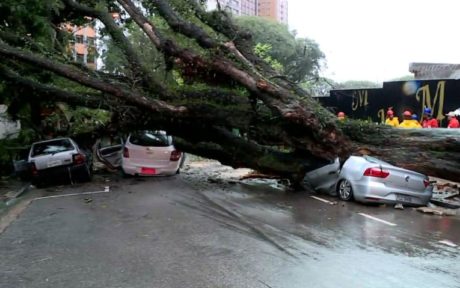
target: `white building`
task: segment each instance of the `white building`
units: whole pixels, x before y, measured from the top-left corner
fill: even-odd
[[[219,2],[221,9],[225,9],[235,15],[240,16],[257,16],[258,6],[258,0],[207,0],[207,6],[208,10],[213,10],[217,9]]]
[[[19,134],[21,127],[20,121],[19,120],[15,121],[10,120],[10,119],[7,114],[7,106],[2,104],[1,106],[0,104],[0,139],[12,138],[16,138]]]

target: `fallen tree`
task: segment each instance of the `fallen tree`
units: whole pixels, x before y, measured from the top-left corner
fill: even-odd
[[[337,156],[345,160],[350,154],[371,154],[400,166],[443,178],[459,179],[459,135],[453,131],[408,131],[351,121],[339,124],[334,116],[295,84],[279,74],[254,54],[250,35],[238,29],[225,11],[206,12],[197,1],[142,0],[82,1],[69,0],[47,1],[45,6],[30,0],[26,11],[35,11],[22,18],[13,16],[22,10],[11,0],[2,6],[0,28],[0,77],[4,84],[12,88],[21,89],[27,96],[45,100],[61,101],[88,107],[104,108],[113,111],[115,127],[127,129],[164,129],[176,136],[176,145],[184,151],[215,159],[234,167],[246,167],[287,178],[299,183],[306,171],[319,167]],[[84,23],[89,18],[98,20],[104,34],[111,39],[122,53],[129,73],[111,73],[90,70],[84,66],[75,64],[68,56],[69,35],[62,28],[62,23]],[[127,24],[142,32],[146,40],[141,44],[153,49],[162,56],[164,70],[150,69],[126,31]],[[121,18],[112,17],[114,12],[120,13]],[[36,20],[43,24],[37,27]]]

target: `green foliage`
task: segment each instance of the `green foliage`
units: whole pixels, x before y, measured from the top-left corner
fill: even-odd
[[[261,17],[248,16],[236,17],[236,24],[241,27],[241,30],[249,31],[252,35],[253,42],[257,45],[268,45],[272,47],[266,54],[279,63],[282,67],[282,74],[288,76],[290,80],[297,82],[301,82],[308,76],[317,76],[320,70],[325,57],[318,44],[313,40],[306,38],[296,38],[294,33],[289,32],[287,26]]]
[[[280,73],[282,73],[282,72],[284,68],[283,66],[278,60],[274,59],[270,56],[270,52],[272,51],[272,46],[269,44],[265,44],[257,43],[255,47],[254,48],[254,52],[257,56],[261,58],[266,62],[276,71]]]
[[[408,81],[413,80],[415,79],[413,75],[407,75],[399,77],[398,77],[388,80],[391,81]]]
[[[110,121],[111,113],[107,111],[99,109],[91,109],[80,107],[71,111],[72,117],[69,134],[73,135],[78,134],[90,132],[94,130],[99,127],[106,125]]]
[[[39,1],[33,0],[2,0],[0,3],[0,27],[10,31],[14,30],[17,34],[33,38],[39,45],[43,45],[45,47],[51,47],[53,43],[53,29],[51,25],[49,25],[49,21],[54,15],[58,14],[60,9],[63,7],[60,0],[43,0]]]
[[[382,84],[375,82],[364,80],[351,80],[349,81],[348,81],[336,84],[337,85],[333,88],[336,89],[353,89],[372,88],[381,88],[382,86]]]

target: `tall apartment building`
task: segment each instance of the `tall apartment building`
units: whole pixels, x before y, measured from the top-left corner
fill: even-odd
[[[258,0],[258,11],[257,15],[259,16],[268,18],[279,22],[284,24],[288,24],[288,0]]]
[[[213,10],[217,8],[217,3],[218,1],[222,9],[226,9],[235,15],[242,16],[257,16],[258,6],[257,7],[258,0],[208,0],[207,5],[209,10]]]
[[[83,26],[79,26],[71,24],[64,24],[66,30],[72,34],[73,38],[69,46],[69,54],[73,57],[74,61],[87,65],[90,68],[95,70],[97,67],[96,63],[97,63],[96,35],[96,31],[92,24],[90,24]]]

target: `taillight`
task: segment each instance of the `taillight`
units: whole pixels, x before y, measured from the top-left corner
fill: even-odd
[[[425,188],[429,186],[430,185],[430,181],[428,179],[424,179],[423,181]]]
[[[123,152],[123,157],[125,158],[129,158],[130,156],[129,155],[129,151],[127,147],[124,147]]]
[[[32,175],[36,176],[37,174],[38,176],[38,171],[36,167],[35,163],[31,163],[31,171]]]
[[[73,163],[76,164],[82,164],[84,163],[86,159],[85,155],[78,153],[80,154],[74,154],[73,157]]]
[[[178,161],[180,158],[182,154],[180,151],[176,150],[175,150],[171,152],[170,161]]]
[[[370,168],[366,169],[363,175],[364,176],[374,177],[379,178],[384,178],[388,177],[390,173],[387,171],[383,170],[379,168]]]

